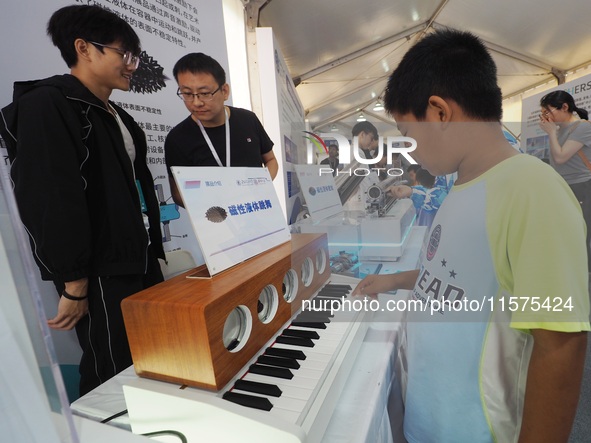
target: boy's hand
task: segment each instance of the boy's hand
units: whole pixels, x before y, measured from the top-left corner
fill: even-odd
[[[397,288],[393,287],[392,274],[388,275],[370,275],[364,278],[355,288],[352,293],[353,296],[359,296],[364,295],[375,296],[379,293],[383,293]]]
[[[409,198],[412,194],[412,188],[408,186],[402,185],[392,185],[394,186],[390,186],[386,189],[386,193],[387,193],[397,198]]]
[[[385,293],[392,290],[404,289],[405,290],[412,290],[419,275],[419,269],[414,269],[416,270],[405,271],[393,274],[369,275],[359,282],[359,283],[353,291],[351,295],[356,296],[365,295],[376,296],[380,293]]]

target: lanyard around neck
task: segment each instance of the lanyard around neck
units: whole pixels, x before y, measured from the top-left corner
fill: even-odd
[[[200,120],[197,120],[197,123],[206,142],[211,152],[217,163],[220,167],[224,166],[221,161],[213,145]],[[230,167],[230,136],[229,119],[227,110],[225,107],[225,122],[226,150],[226,167]]]

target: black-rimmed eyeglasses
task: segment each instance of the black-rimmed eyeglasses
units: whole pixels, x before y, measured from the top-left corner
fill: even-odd
[[[182,100],[186,102],[193,102],[196,96],[200,101],[204,102],[208,102],[213,100],[214,94],[220,90],[222,86],[219,86],[217,89],[211,92],[194,93],[188,92],[183,92],[178,89],[177,94]]]
[[[96,46],[111,49],[116,51],[123,56],[123,61],[126,66],[136,69],[138,68],[140,61],[139,55],[134,55],[131,51],[127,51],[121,48],[114,47],[91,41],[88,42]]]

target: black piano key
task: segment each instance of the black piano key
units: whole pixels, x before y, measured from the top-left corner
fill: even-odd
[[[349,291],[338,289],[323,288],[319,290],[318,294],[322,294],[341,295],[346,295]]]
[[[321,297],[316,299],[322,301],[316,301],[316,303],[327,303],[328,306],[332,309],[337,309],[341,306],[342,300],[341,300],[337,298],[323,298]]]
[[[345,286],[339,287],[337,286],[327,285],[321,288],[320,287],[320,291],[325,291],[323,290],[330,291],[335,291],[346,292],[352,289],[351,288],[350,286]]]
[[[320,291],[316,296],[316,298],[334,298],[343,299],[348,295],[341,292],[324,292]]]
[[[288,379],[293,379],[293,373],[288,369],[262,365],[256,363],[249,366],[249,372],[260,375],[263,375],[277,378]]]
[[[257,362],[258,364],[262,364],[272,366],[285,368],[292,369],[300,369],[300,364],[295,359],[272,356],[263,355],[258,357]]]
[[[294,319],[292,323],[296,322],[317,323],[318,323],[326,325],[331,323],[330,319],[326,317],[312,317],[303,315],[299,315]]]
[[[328,284],[323,287],[325,288],[337,288],[345,290],[351,290],[352,288],[350,285],[346,284]]]
[[[317,294],[317,296],[326,296],[333,297],[331,296],[338,297],[346,297],[347,295],[347,293],[342,291],[330,291],[320,290]]]
[[[313,300],[317,300],[323,298],[334,298],[343,299],[347,297],[347,295],[345,294],[339,294],[335,292],[319,292],[313,299]]]
[[[246,394],[236,393],[228,391],[223,394],[222,398],[224,399],[243,406],[262,410],[269,411],[271,410],[273,406],[271,402],[266,398],[253,396]]]
[[[322,316],[322,315],[327,316],[333,317],[335,315],[331,313],[330,305],[326,305],[321,302],[316,300],[316,298],[312,298],[310,302],[311,304],[310,309],[306,309],[301,311],[302,314],[306,314]]]
[[[282,393],[281,389],[277,386],[272,384],[257,382],[246,380],[238,379],[234,385],[234,389],[239,389],[239,390],[277,397],[280,397]]]
[[[303,351],[288,349],[273,347],[268,347],[265,351],[265,355],[269,355],[288,358],[292,358],[298,360],[305,360],[306,356]]]
[[[348,292],[343,291],[339,290],[340,291],[326,290],[322,289],[316,294],[322,296],[324,295],[329,296],[342,296],[344,297],[348,295]]]
[[[286,344],[297,346],[306,347],[314,347],[314,343],[311,339],[298,337],[280,335],[276,338],[276,342]]]
[[[301,330],[293,329],[287,328],[289,329],[284,329],[282,333],[283,336],[288,336],[304,338],[308,338],[313,340],[318,339],[320,338],[317,332],[315,331]]]
[[[290,324],[297,327],[311,328],[316,329],[325,329],[327,328],[326,324],[321,322],[301,321],[294,321]]]
[[[321,295],[317,295],[313,300],[313,303],[319,304],[320,303],[329,303],[329,306],[332,307],[332,304],[331,304],[333,300],[339,302],[344,300],[345,296],[322,295]]]
[[[334,314],[332,314],[328,311],[303,311],[297,316],[295,320],[302,321],[319,321],[325,323],[330,323],[330,318],[334,317]]]

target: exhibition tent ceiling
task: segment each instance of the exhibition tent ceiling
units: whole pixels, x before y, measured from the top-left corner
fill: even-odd
[[[394,129],[384,112],[373,110],[384,89],[389,75],[409,48],[425,34],[439,28],[451,28],[469,31],[477,35],[486,43],[498,67],[498,79],[504,98],[514,97],[536,86],[557,80],[567,73],[591,64],[591,1],[584,0],[456,0],[266,0],[261,2],[258,26],[272,27],[304,107],[311,129],[319,131],[339,130],[346,135],[361,113],[385,135]]]

